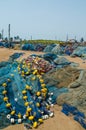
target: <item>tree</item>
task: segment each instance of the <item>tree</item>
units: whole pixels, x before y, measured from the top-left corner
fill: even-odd
[[[81,44],[82,43],[84,42],[84,38],[82,37],[80,40]]]
[[[13,40],[12,36],[10,39],[11,43]]]
[[[20,36],[15,37],[17,38],[17,40],[21,39],[18,37]]]
[[[5,42],[8,42],[8,38],[6,36],[5,38]]]

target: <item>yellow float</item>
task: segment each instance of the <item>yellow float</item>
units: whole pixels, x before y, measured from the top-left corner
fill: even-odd
[[[15,110],[14,109],[11,113],[11,115],[14,115],[15,114]]]
[[[24,91],[23,89],[22,94],[26,94],[27,93],[25,89]]]
[[[26,108],[29,104],[29,102],[25,102],[24,106],[25,104]]]
[[[35,94],[38,96],[42,95],[41,94],[41,92],[39,91]]]
[[[6,106],[8,108],[12,105],[9,103],[7,103]]]
[[[29,120],[31,120],[31,122],[34,118],[34,116],[29,116]]]
[[[5,90],[1,93],[4,95],[8,92]]]
[[[33,124],[33,128],[37,128],[38,124],[39,123],[35,122]]]
[[[5,87],[8,85],[5,83],[3,83],[2,86]]]
[[[3,99],[5,102],[8,101],[8,97],[4,97]]]

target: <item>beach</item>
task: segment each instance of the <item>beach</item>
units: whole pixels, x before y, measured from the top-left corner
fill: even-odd
[[[39,130],[46,130],[44,129],[49,130],[53,130],[51,129],[56,130],[84,130],[79,123],[78,123],[71,118],[73,117],[68,117],[61,112],[61,107],[57,105],[55,105],[53,109],[54,111],[54,117],[52,118],[50,118],[44,121],[45,122],[36,129]],[[11,55],[17,52],[22,52],[25,54],[20,58],[18,59],[21,59],[25,58],[32,54],[43,54],[43,52],[37,52],[27,51],[15,50],[3,48],[0,48],[0,62],[3,61],[7,61]],[[83,60],[77,57],[73,58],[69,56],[66,56],[67,59],[72,62],[79,63],[79,68],[84,69],[86,69],[86,63],[83,63]],[[19,130],[26,130],[26,129],[23,124],[18,124],[20,125],[13,125],[6,128],[3,130],[16,130],[14,129]]]

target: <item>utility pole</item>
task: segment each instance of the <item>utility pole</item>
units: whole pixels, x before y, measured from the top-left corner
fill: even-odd
[[[32,34],[31,36],[31,41],[32,39]]]
[[[10,42],[10,23],[8,26],[8,37],[9,49],[11,47]]]
[[[57,36],[55,36],[55,40],[57,40]]]
[[[3,28],[1,33],[2,35],[2,41],[3,39],[4,29],[3,31]]]
[[[66,43],[68,40],[68,33],[66,37]]]

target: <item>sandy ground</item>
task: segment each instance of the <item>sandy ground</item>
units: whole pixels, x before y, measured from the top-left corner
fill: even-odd
[[[38,130],[84,130],[81,126],[80,124],[75,121],[70,117],[65,116],[62,112],[61,114],[61,109],[60,107],[56,105],[53,109],[54,109],[54,115],[56,115],[52,118],[47,119],[49,120],[43,121],[45,122],[36,129]],[[10,57],[13,53],[18,52],[24,52],[24,51],[19,50],[15,50],[3,48],[0,48],[0,61],[5,61],[9,59],[9,55]],[[83,69],[86,69],[86,63],[84,63],[82,62],[84,61],[79,58],[72,58],[68,56],[66,56],[66,58],[73,62],[79,63],[80,65],[79,67]],[[5,130],[27,130],[25,129],[23,124],[19,124],[21,125],[16,125],[10,126],[4,129]],[[26,51],[25,50],[25,55],[21,58],[24,58],[30,55],[31,54],[44,54],[41,52],[36,52]]]
[[[81,126],[80,124],[79,124],[70,117],[65,116],[64,114],[60,112],[60,108],[56,105],[55,107],[54,105],[54,115],[56,115],[52,118],[50,118],[44,121],[44,123],[40,125],[37,129],[38,130],[84,130]],[[26,127],[25,129],[23,124],[20,125],[10,126],[4,129],[5,130],[27,130]],[[34,130],[36,129],[31,129]]]
[[[25,58],[32,54],[43,54],[43,52],[27,51],[17,50],[2,48],[0,48],[0,61],[5,61],[9,59],[9,55],[10,56],[15,53],[17,52],[21,52],[26,53],[21,57],[19,58],[21,59]],[[82,60],[81,58],[77,57],[74,58],[69,56],[65,56],[68,60],[72,62],[79,63],[79,68],[86,69],[86,60]]]
[[[84,69],[86,69],[86,60],[84,60],[78,57],[74,57],[74,58],[69,56],[65,56],[65,58],[66,58],[70,61],[72,62],[79,63],[79,68]]]
[[[5,61],[9,59],[9,55],[10,56],[15,53],[21,52],[26,53],[21,57],[22,59],[27,57],[32,54],[43,54],[43,52],[38,52],[32,51],[28,51],[16,50],[4,48],[0,48],[0,61]]]

